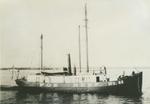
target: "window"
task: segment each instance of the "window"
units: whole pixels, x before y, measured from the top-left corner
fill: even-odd
[[[98,75],[96,78],[96,82],[100,82],[100,79]]]

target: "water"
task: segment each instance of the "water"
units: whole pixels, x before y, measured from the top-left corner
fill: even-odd
[[[1,104],[128,104],[140,104],[145,103],[149,104],[150,102],[146,101],[149,99],[143,99],[143,97],[135,98],[126,97],[120,96],[107,95],[91,94],[74,94],[50,93],[42,93],[38,94],[24,93],[16,91],[4,91],[0,92],[5,95],[2,96],[5,98],[1,98],[4,100],[1,100]]]
[[[143,95],[140,97],[131,97],[121,96],[109,95],[91,94],[75,94],[57,93],[32,93],[16,91],[0,91],[0,96],[1,94],[0,100],[0,104],[150,104],[150,80],[149,82],[150,74],[150,70],[148,69],[144,69],[143,72],[144,72],[143,81]],[[13,73],[14,75],[12,78],[12,71],[6,70],[1,70],[1,84],[6,85],[15,85],[14,80],[16,76],[14,76],[18,73]],[[122,73],[122,71],[117,69],[118,70],[112,70],[107,74],[111,73],[112,77],[119,76],[117,75]],[[21,74],[19,75],[26,75],[29,73],[34,73],[39,71],[31,70],[25,70],[20,72]]]

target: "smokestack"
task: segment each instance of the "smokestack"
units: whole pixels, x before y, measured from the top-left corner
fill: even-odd
[[[71,68],[71,61],[70,54],[68,54],[68,65],[69,75],[72,75]]]

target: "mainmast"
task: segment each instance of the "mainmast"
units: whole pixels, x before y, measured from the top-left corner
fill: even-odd
[[[89,72],[89,65],[88,52],[88,28],[87,30],[88,26],[87,11],[87,4],[85,4],[85,27],[86,41],[86,56],[87,60],[86,61],[87,68],[87,72]]]
[[[43,34],[41,34],[41,65],[40,69],[42,72],[43,66]]]
[[[79,28],[79,67],[81,73],[81,44],[80,40],[81,42],[80,35],[80,24],[78,28]]]

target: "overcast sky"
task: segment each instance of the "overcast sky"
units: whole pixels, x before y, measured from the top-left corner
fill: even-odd
[[[84,0],[0,0],[0,67],[23,66],[27,66],[36,67],[40,66],[40,34],[42,33],[44,36],[44,66],[67,66],[67,53],[71,53],[72,60],[72,64],[78,66],[78,25],[81,25],[81,34],[82,62],[82,66],[85,66],[85,41],[84,18]],[[89,37],[89,62],[90,66],[99,66],[103,65],[110,66],[150,66],[150,0],[88,0],[88,17],[89,21],[88,25]]]

